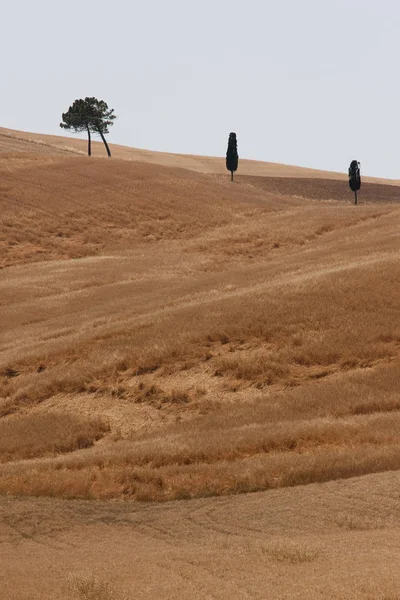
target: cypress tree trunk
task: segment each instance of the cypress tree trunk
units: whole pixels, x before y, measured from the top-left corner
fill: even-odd
[[[91,156],[91,136],[89,127],[87,125],[88,139],[88,156]]]
[[[108,156],[109,157],[111,157],[111,153],[109,147],[103,134],[100,128],[98,128],[98,131],[106,148]]]
[[[355,191],[355,204],[356,206],[358,202],[357,199],[357,191]]]
[[[231,180],[233,183],[234,179],[234,173],[235,172],[231,171]]]

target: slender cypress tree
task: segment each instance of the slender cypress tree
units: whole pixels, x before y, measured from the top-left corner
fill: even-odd
[[[237,140],[236,133],[233,132],[229,134],[228,145],[226,156],[226,166],[227,170],[231,172],[231,180],[233,183],[233,173],[237,170],[238,166],[238,161]]]
[[[360,190],[361,184],[360,163],[356,160],[353,160],[350,165],[348,172],[349,176],[349,185],[350,189],[354,192],[355,196],[355,204],[357,205],[358,201],[357,196],[357,192]]]
[[[93,97],[87,97],[84,99],[76,99],[67,112],[62,114],[62,121],[59,127],[70,130],[72,129],[76,132],[86,131],[88,135],[88,155],[91,156],[91,132],[99,134],[105,146],[108,156],[111,157],[111,153],[104,135],[109,133],[108,128],[113,125],[113,120],[117,117],[113,114],[115,109],[108,109],[107,103],[102,100],[99,100]]]

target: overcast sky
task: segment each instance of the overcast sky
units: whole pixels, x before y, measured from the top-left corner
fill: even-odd
[[[42,133],[64,135],[59,126],[61,115],[77,97],[95,96],[106,101],[118,116],[108,138],[110,142],[163,151],[224,156],[230,130],[237,132],[240,157],[346,172],[352,158],[360,160],[364,174],[400,179],[400,1],[393,0],[115,0],[108,2],[101,0],[14,0],[3,3],[0,48],[2,59],[1,126]]]

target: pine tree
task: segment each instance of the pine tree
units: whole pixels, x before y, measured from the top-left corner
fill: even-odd
[[[357,199],[357,193],[360,189],[361,185],[360,164],[357,160],[353,160],[350,165],[348,172],[349,176],[349,185],[350,189],[354,192],[355,196],[355,204],[357,205],[358,200]]]
[[[238,166],[238,161],[237,140],[236,133],[231,132],[229,136],[228,145],[226,156],[226,166],[227,170],[231,172],[231,181],[233,181],[233,173],[237,170]]]
[[[69,108],[67,112],[62,114],[62,121],[59,127],[70,130],[72,129],[76,132],[86,131],[88,135],[88,155],[91,156],[91,132],[99,134],[106,148],[108,156],[112,156],[104,135],[109,133],[109,127],[113,125],[113,121],[117,117],[113,114],[115,109],[109,109],[107,103],[102,100],[99,100],[93,97],[87,97],[84,99],[77,99]]]

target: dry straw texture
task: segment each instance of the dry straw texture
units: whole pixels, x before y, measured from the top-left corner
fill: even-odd
[[[115,147],[112,160],[100,160],[96,143],[92,160],[84,156],[86,142],[0,130],[0,363],[0,563],[5,574],[1,591],[8,600],[85,600],[242,598],[377,600],[398,598],[399,582],[400,357],[399,188],[386,182],[364,182],[357,208],[342,176],[242,160],[234,185],[224,171],[224,161],[205,157],[184,157]],[[191,502],[153,502],[193,498]]]
[[[344,181],[314,178],[279,178],[245,175],[232,185],[225,176],[169,166],[119,159],[108,161],[62,153],[63,148],[28,142],[31,152],[4,154],[0,164],[5,193],[2,198],[1,271],[2,334],[0,377],[0,491],[4,493],[89,498],[129,497],[147,501],[229,494],[323,481],[400,468],[398,435],[400,330],[399,305],[398,187],[366,183],[363,204],[354,208]]]

